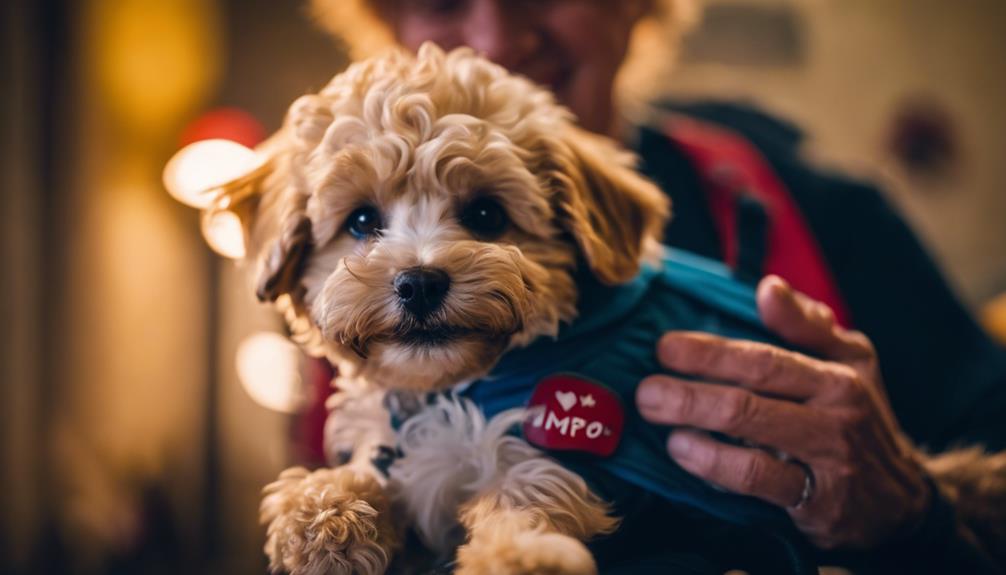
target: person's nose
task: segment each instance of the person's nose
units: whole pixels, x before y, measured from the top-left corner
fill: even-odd
[[[537,49],[539,40],[534,21],[534,8],[527,2],[516,0],[472,0],[469,8],[465,30],[465,43],[497,64],[512,70],[518,67]]]

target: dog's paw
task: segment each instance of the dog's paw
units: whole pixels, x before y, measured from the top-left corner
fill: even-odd
[[[389,503],[381,487],[371,475],[343,467],[310,472],[303,468],[292,468],[283,472],[278,480],[266,487],[260,510],[262,522],[268,524],[265,548],[273,572],[285,571],[295,575],[381,574],[386,570],[395,538],[388,511]]]
[[[462,575],[596,575],[597,569],[593,557],[583,543],[569,536],[553,532],[545,532],[538,530],[529,530],[503,537],[490,537],[476,536],[467,544],[458,549],[458,567],[454,573]]]

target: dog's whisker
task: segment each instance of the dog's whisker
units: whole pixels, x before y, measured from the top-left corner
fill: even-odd
[[[353,271],[349,264],[349,256],[345,256],[347,257],[342,258],[341,262],[344,268],[349,275],[361,283],[365,283],[363,278],[359,275]]]

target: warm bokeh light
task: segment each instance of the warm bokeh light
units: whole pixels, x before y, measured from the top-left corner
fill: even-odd
[[[297,410],[303,403],[303,393],[300,366],[301,353],[295,345],[280,334],[273,332],[258,332],[247,337],[239,345],[236,356],[236,364],[238,376],[246,392],[259,405],[278,412],[291,413]]]
[[[261,165],[261,159],[253,150],[235,142],[222,139],[213,139],[196,142],[185,147],[174,155],[165,168],[163,175],[164,185],[173,197],[184,204],[200,209],[204,209],[210,206],[214,198],[214,191],[222,185],[249,173]]]
[[[242,109],[234,107],[218,107],[206,111],[186,126],[179,139],[179,145],[183,146],[199,141],[220,138],[230,140],[251,148],[255,147],[265,139],[266,131],[262,124],[250,113]]]
[[[89,59],[90,82],[96,83],[105,104],[104,109],[130,137],[145,142],[156,142],[174,132],[178,123],[188,117],[212,96],[218,84],[224,58],[222,28],[222,6],[208,0],[176,0],[169,2],[152,2],[148,0],[92,0],[81,3],[88,33],[85,52]]]
[[[296,349],[284,332],[288,294],[273,306],[258,302],[253,285],[260,249],[249,225],[266,188],[281,183],[283,162],[267,139],[282,127],[292,101],[322,88],[352,61],[350,51],[400,30],[370,30],[372,6],[411,4],[388,0],[303,0],[248,2],[216,0],[7,0],[0,7],[5,79],[0,97],[0,174],[0,251],[4,264],[0,304],[0,574],[59,573],[90,575],[185,573],[265,573],[264,528],[256,519],[262,488],[292,465],[325,465],[324,430],[336,367]],[[670,46],[683,27],[643,19],[630,39],[630,66],[619,72],[614,93],[625,143],[640,146],[691,113],[736,129],[797,173],[793,193],[828,207],[835,198],[817,196],[833,181],[869,203],[876,183],[945,270],[949,283],[995,339],[1006,346],[1006,105],[1006,20],[1006,1],[694,0],[702,13],[683,47]],[[669,178],[669,191],[682,196],[672,238],[706,244],[690,233],[708,225],[687,215],[706,216],[699,173],[678,145],[668,145],[666,165],[653,162],[651,175],[687,174],[685,181]],[[851,283],[865,271],[854,249],[897,250],[896,245],[870,237],[872,211],[855,221],[839,222],[843,209],[810,217],[832,225]],[[493,2],[509,33],[546,32],[529,2]],[[877,346],[910,356],[893,323],[922,290],[914,289],[891,311],[891,339]],[[995,406],[987,402],[953,427],[978,434],[980,412],[994,428]],[[903,422],[923,428],[950,411],[928,404],[934,411],[898,412]],[[904,325],[952,332],[938,306]],[[920,406],[936,397],[919,381],[891,395]],[[968,357],[945,397],[964,402],[964,378],[980,367]],[[565,71],[601,55],[601,42],[591,52],[560,54]],[[856,322],[874,330],[884,317]],[[445,0],[419,0],[414,5],[443,5]],[[336,39],[325,28],[346,31]]]
[[[983,309],[981,316],[982,323],[989,332],[1004,345],[1006,345],[1006,292],[991,300]]]
[[[232,212],[226,211],[206,212],[202,219],[202,233],[208,243],[214,251],[223,256],[232,259],[242,259],[245,254],[244,233],[242,225],[238,216]]]

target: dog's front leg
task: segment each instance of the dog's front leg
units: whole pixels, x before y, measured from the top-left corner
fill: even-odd
[[[458,573],[464,575],[486,573],[505,575],[531,574],[593,575],[597,570],[593,558],[583,542],[597,535],[609,533],[616,528],[618,521],[608,515],[608,506],[589,490],[583,479],[548,458],[541,457],[520,462],[508,469],[502,481],[483,491],[462,507],[460,518],[469,534],[468,542],[458,549]]]
[[[270,569],[275,572],[284,571],[293,575],[380,574],[385,571],[397,542],[396,530],[391,518],[389,499],[376,477],[370,472],[353,465],[346,465],[336,468],[325,468],[311,472],[301,467],[290,468],[281,473],[280,478],[265,488],[260,511],[262,521],[268,524],[265,550],[270,560]]]
[[[399,541],[399,530],[392,516],[390,499],[385,489],[385,480],[372,463],[386,445],[395,445],[380,391],[343,385],[329,405],[331,411],[326,426],[326,449],[332,464],[346,464],[311,472],[301,467],[286,469],[275,482],[265,488],[260,510],[263,523],[268,523],[266,549],[272,571],[285,571],[294,575],[383,574]]]

